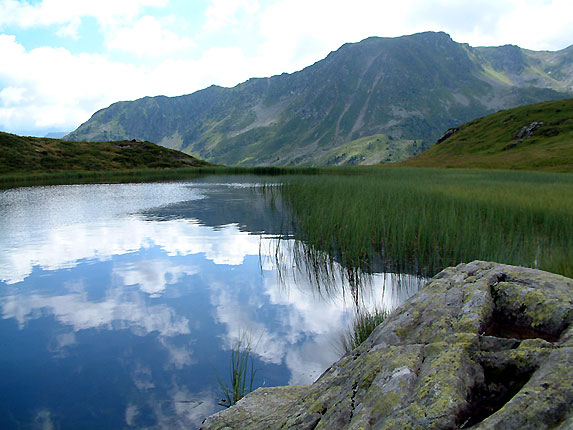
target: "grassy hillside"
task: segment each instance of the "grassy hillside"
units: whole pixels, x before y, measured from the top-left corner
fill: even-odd
[[[401,164],[406,166],[429,167],[457,167],[567,171],[573,171],[573,98],[532,104],[498,112],[494,114],[474,120],[455,129],[450,129],[451,136]]]
[[[93,143],[81,142],[69,142],[58,139],[26,137],[0,132],[0,175],[11,174],[23,174],[68,171],[105,171],[139,169],[150,169],[196,167],[208,165],[209,164],[178,151],[172,150],[147,142],[126,141]]]
[[[402,161],[422,151],[426,147],[421,141],[402,139],[395,139],[390,136],[383,134],[376,134],[374,135],[365,137],[331,148],[329,148],[317,153],[312,160],[312,164],[318,166],[333,166],[366,165],[379,164]]]

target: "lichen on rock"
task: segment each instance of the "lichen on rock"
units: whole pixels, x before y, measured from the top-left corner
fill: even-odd
[[[573,279],[536,270],[478,261],[444,270],[379,326],[364,343],[334,364],[312,385],[258,389],[232,407],[207,418],[203,425],[203,430],[260,429],[456,429],[460,428],[522,430],[569,429],[573,420],[573,327]]]

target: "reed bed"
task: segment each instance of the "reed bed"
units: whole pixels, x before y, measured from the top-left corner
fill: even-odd
[[[71,170],[65,171],[41,172],[32,172],[0,174],[0,189],[26,186],[47,185],[55,185],[99,183],[153,182],[171,180],[182,180],[207,175],[259,175],[263,176],[296,175],[314,175],[319,173],[319,169],[311,167],[267,167],[263,166],[257,167],[234,167],[213,166],[209,167],[176,168],[162,169],[139,169],[92,171]]]
[[[381,271],[431,276],[445,267],[477,259],[538,268],[571,277],[573,273],[571,250],[573,242],[573,175],[516,171],[449,170],[403,168],[343,169],[341,173],[308,177],[294,176],[271,191],[278,191],[287,207],[295,237],[307,243],[317,256],[325,256],[359,272]]]

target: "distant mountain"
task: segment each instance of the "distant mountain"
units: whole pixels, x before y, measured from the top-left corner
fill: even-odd
[[[477,48],[455,42],[445,33],[428,32],[396,38],[369,38],[355,44],[346,44],[320,61],[296,73],[249,80],[232,88],[212,86],[192,94],[176,97],[148,97],[128,102],[119,102],[95,113],[90,120],[68,135],[66,139],[91,141],[129,139],[145,139],[217,163],[237,165],[286,165],[371,164],[404,159],[430,146],[446,129],[501,109],[544,100],[565,98],[573,96],[573,46],[557,52],[535,52],[512,46]],[[376,143],[370,146],[360,139],[375,135]]]
[[[159,146],[149,142],[129,141],[103,142],[73,142],[56,139],[33,137],[24,137],[8,133],[0,132],[0,174],[23,174],[43,172],[70,171],[101,171],[139,169],[195,167],[205,166],[209,164],[186,154]]]
[[[46,134],[45,137],[49,138],[58,139],[62,138],[68,134],[70,134],[67,132],[50,132]]]
[[[427,167],[461,167],[566,171],[573,172],[573,99],[542,102],[502,111],[472,121],[459,127],[448,130],[438,142],[426,151],[402,163],[406,166]]]

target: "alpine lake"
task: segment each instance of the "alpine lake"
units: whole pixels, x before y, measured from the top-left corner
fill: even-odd
[[[423,284],[423,277],[385,273],[362,274],[360,298],[353,294],[344,267],[334,259],[328,270],[317,272],[302,243],[286,230],[285,210],[280,200],[264,192],[268,183],[279,179],[250,176],[216,176],[158,183],[66,185],[17,188],[0,191],[0,429],[196,429],[205,417],[226,407],[225,387],[231,384],[232,359],[238,345],[248,345],[253,387],[311,383],[344,353],[341,340],[355,316],[358,301],[363,308],[390,310],[403,302]]]

